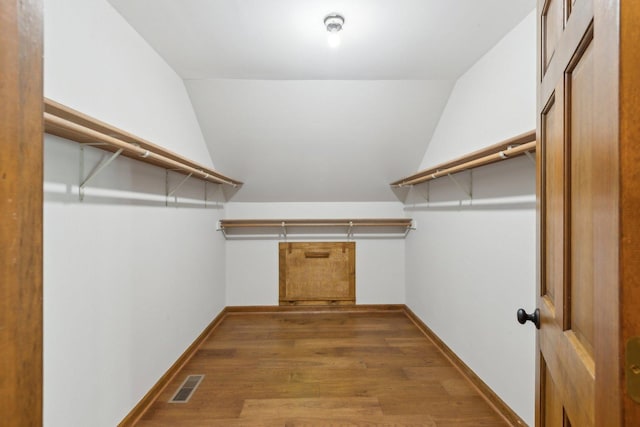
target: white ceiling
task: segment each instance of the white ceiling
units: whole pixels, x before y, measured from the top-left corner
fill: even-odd
[[[185,81],[216,169],[246,183],[233,201],[370,201],[394,199],[387,183],[417,170],[454,81],[535,7],[534,0],[128,0],[108,0]],[[335,11],[345,16],[341,47],[331,48],[327,45],[323,17]],[[374,80],[426,80],[394,84]]]

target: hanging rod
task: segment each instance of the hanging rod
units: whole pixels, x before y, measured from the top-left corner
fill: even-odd
[[[485,165],[515,157],[529,152],[536,151],[536,136],[535,129],[483,149],[466,155],[456,159],[419,172],[389,184],[394,187],[399,187],[410,186],[418,184],[444,176]]]
[[[179,172],[205,181],[237,187],[242,185],[243,183],[223,175],[218,172],[200,165],[161,147],[63,105],[45,98],[44,112],[45,132],[54,135],[83,144],[92,145],[104,150],[115,152],[122,149],[122,155],[139,161]]]
[[[326,235],[345,234],[347,239],[354,238],[355,231],[359,228],[366,228],[379,231],[379,237],[398,236],[406,237],[410,230],[416,230],[416,223],[410,218],[382,218],[380,219],[246,219],[242,220],[224,219],[218,222],[218,230],[222,232],[225,238],[259,238],[266,233],[281,236],[286,240],[289,236],[298,235],[311,235],[322,234],[322,228],[328,229]],[[250,229],[263,230],[252,234],[246,234]],[[310,228],[319,231],[309,231]],[[364,234],[369,236],[368,232]]]
[[[220,220],[220,229],[241,228],[297,227],[412,227],[412,219],[408,218],[403,218],[391,219],[385,218],[383,219],[288,219],[284,220],[280,219],[266,220],[234,220],[228,219],[224,220]]]

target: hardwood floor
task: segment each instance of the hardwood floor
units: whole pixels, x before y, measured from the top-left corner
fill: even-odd
[[[402,311],[381,312],[347,312],[229,313],[181,372],[174,379],[137,425],[142,426],[364,426],[502,426],[507,425],[429,340],[416,327]],[[187,403],[167,403],[188,374],[204,374],[205,378]]]

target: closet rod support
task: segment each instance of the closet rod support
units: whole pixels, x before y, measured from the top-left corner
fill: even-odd
[[[469,198],[470,199],[472,199],[472,187],[468,188],[462,185],[453,175],[449,173],[447,175],[461,191],[465,193]]]
[[[170,197],[174,195],[179,189],[193,174],[194,173],[189,173],[182,181],[171,190],[167,193],[167,197]]]
[[[347,233],[347,239],[348,241],[352,240],[353,236],[353,221],[349,221],[349,227]]]
[[[534,158],[530,151],[526,151],[524,154],[528,157],[535,166],[536,162],[535,157]]]
[[[220,220],[218,220],[217,223],[217,231],[221,231],[226,241],[227,239],[228,241],[228,237],[225,229]]]
[[[83,179],[79,186],[79,197],[81,201],[84,199],[84,190],[87,184],[96,176],[108,166],[123,152],[123,148],[120,148],[110,156],[99,163],[87,177]],[[84,173],[84,148],[85,147],[81,146],[80,172],[81,180]]]

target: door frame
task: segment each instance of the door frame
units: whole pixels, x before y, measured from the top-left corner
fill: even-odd
[[[0,210],[2,217],[0,224],[0,333],[0,400],[1,426],[42,426],[43,344],[42,232],[43,204],[43,13],[42,0],[15,1],[0,0],[0,112]]]
[[[616,374],[620,381],[615,383],[621,396],[624,425],[638,425],[640,421],[640,403],[633,401],[626,391],[626,377],[629,366],[625,366],[624,358],[627,343],[632,337],[640,337],[640,217],[640,154],[640,119],[640,58],[636,47],[640,42],[640,30],[638,26],[640,19],[640,3],[636,0],[619,0],[618,9],[608,10],[607,19],[619,29],[619,33],[612,31],[609,35],[610,43],[619,43],[620,51],[618,77],[618,106],[620,114],[618,126],[608,130],[611,134],[619,137],[620,186],[619,191],[620,202],[619,217],[620,252],[617,265],[620,276],[620,323],[618,347],[619,351],[618,359],[621,366]],[[608,396],[595,394],[597,398],[609,399]],[[640,360],[634,360],[634,364],[640,364]]]

